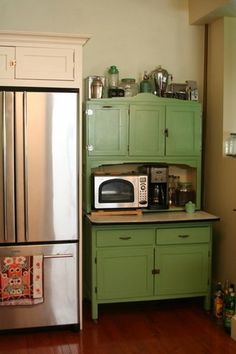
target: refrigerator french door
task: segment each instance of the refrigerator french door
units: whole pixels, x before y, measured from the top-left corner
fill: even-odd
[[[6,321],[0,321],[0,329],[33,327],[63,324],[79,324],[78,273],[78,250],[79,246],[78,203],[78,102],[79,98],[78,91],[74,90],[21,89],[0,88],[0,182],[0,256],[9,256],[15,253],[32,255],[36,252],[41,251],[44,257],[44,303],[31,306],[0,306],[0,318],[10,318]],[[47,316],[39,316],[42,311],[47,312]]]

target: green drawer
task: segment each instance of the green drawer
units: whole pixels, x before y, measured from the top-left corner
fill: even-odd
[[[210,240],[210,228],[206,227],[184,228],[186,227],[182,228],[156,229],[156,244],[162,245],[167,244],[180,244],[201,243],[208,243]]]
[[[97,240],[96,238],[97,243],[97,247],[112,246],[117,246],[140,245],[151,245],[154,243],[155,237],[155,229],[122,229],[118,230],[101,230],[97,231]]]

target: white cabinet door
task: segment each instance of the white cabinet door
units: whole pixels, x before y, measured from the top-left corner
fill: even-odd
[[[25,79],[48,80],[74,80],[74,48],[59,48],[37,47],[20,47],[16,47],[16,70],[15,79]]]
[[[15,60],[15,48],[13,47],[4,46],[0,47],[0,79],[14,79],[14,74],[15,66],[14,68]]]

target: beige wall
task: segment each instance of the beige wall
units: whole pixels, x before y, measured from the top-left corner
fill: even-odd
[[[236,220],[236,212],[232,210],[236,208],[236,159],[231,157],[224,157],[223,152],[224,128],[226,120],[229,127],[230,123],[232,128],[235,123],[235,118],[230,122],[229,118],[235,117],[236,113],[235,98],[235,84],[233,81],[236,74],[236,69],[233,64],[234,62],[236,45],[232,41],[236,32],[236,19],[222,18],[209,25],[208,71],[207,84],[208,82],[207,99],[206,130],[205,151],[204,187],[205,191],[205,209],[220,217],[220,221],[215,224],[214,246],[213,279],[223,281],[227,278],[236,283]]]
[[[185,80],[196,80],[202,95],[203,69],[203,26],[190,26],[188,20],[188,0],[150,0],[146,1],[140,0],[122,0],[118,1],[110,0],[102,0],[98,1],[92,0],[10,0],[1,0],[0,23],[0,30],[50,31],[87,34],[91,34],[91,39],[84,48],[84,77],[91,75],[104,75],[109,65],[117,65],[120,71],[120,77],[133,77],[139,80],[145,70],[153,70],[156,66],[161,65],[174,75],[174,82],[185,82]]]

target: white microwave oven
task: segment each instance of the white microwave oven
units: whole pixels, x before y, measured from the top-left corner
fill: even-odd
[[[111,209],[140,208],[144,208],[148,206],[148,175],[141,174],[137,174],[113,175],[106,174],[102,175],[93,175],[93,205],[94,209]]]

